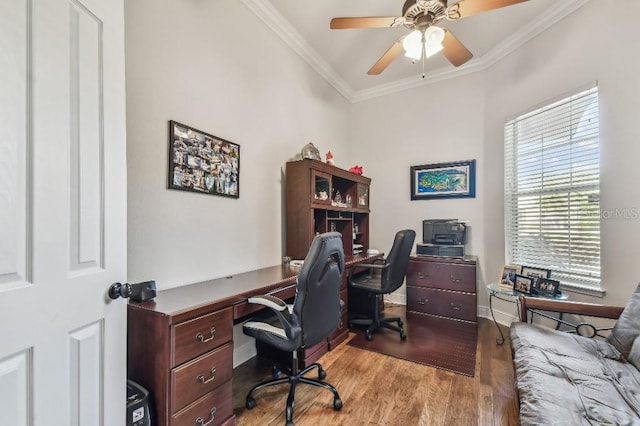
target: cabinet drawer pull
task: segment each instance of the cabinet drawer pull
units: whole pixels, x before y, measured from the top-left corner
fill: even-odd
[[[342,330],[344,326],[344,325],[343,321],[340,321],[338,328],[338,330]]]
[[[209,379],[205,379],[205,377],[201,374],[196,377],[197,381],[203,384],[206,384],[211,382],[215,379],[216,367],[212,367],[210,371],[211,371],[211,376]]]
[[[215,406],[211,408],[210,413],[210,418],[206,423],[202,417],[198,417],[196,420],[196,425],[201,426],[206,426],[210,424],[214,421],[215,415],[217,409]]]
[[[417,274],[419,279],[424,279],[430,276],[430,274],[428,273],[418,272]]]
[[[196,334],[196,339],[201,342],[204,343],[206,343],[212,341],[215,337],[216,327],[212,327],[210,330],[210,333],[211,337],[205,339],[204,335],[201,333],[200,332]]]
[[[450,304],[453,310],[458,311],[462,308],[462,304],[459,304],[457,305],[452,302],[450,302]]]
[[[451,281],[456,283],[460,283],[462,280],[458,278],[456,278],[452,275],[450,275],[450,279]]]
[[[423,298],[418,298],[418,301],[420,305],[426,305],[424,304],[428,303],[429,299],[428,298],[422,299]]]

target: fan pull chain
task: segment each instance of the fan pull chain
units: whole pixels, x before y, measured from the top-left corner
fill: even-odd
[[[422,77],[424,80],[425,76],[425,56],[427,55],[422,55]]]

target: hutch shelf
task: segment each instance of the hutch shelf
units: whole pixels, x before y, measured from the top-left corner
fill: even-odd
[[[294,161],[286,163],[286,228],[287,232],[286,247],[286,255],[294,259],[304,259],[315,235],[321,233],[332,231],[341,232],[345,255],[350,256],[366,252],[369,247],[369,192],[371,179],[316,160],[305,159],[298,161]]]

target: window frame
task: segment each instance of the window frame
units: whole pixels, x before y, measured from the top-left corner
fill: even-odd
[[[552,270],[552,278],[560,281],[563,288],[591,295],[604,296],[601,284],[601,252],[600,153],[599,94],[597,82],[587,85],[507,119],[504,126],[504,221],[506,262]],[[544,159],[555,154],[554,163],[547,164]]]

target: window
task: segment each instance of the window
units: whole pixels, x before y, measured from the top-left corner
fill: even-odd
[[[552,277],[565,285],[591,290],[600,290],[600,162],[598,88],[594,85],[587,89],[509,120],[505,125],[505,231],[508,263],[551,269]]]

